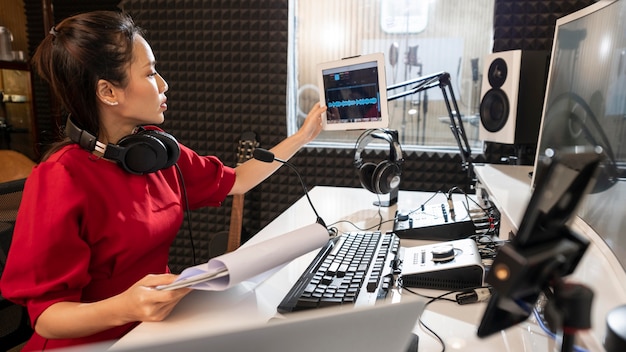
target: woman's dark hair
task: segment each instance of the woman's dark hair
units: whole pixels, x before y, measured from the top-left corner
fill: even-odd
[[[61,103],[64,110],[72,116],[72,120],[84,129],[96,136],[100,133],[98,110],[96,102],[96,86],[99,79],[104,79],[116,85],[124,87],[128,79],[126,71],[133,57],[133,40],[137,34],[142,35],[142,30],[135,25],[131,17],[125,13],[112,11],[94,11],[73,16],[65,19],[51,29],[49,34],[40,44],[33,55],[32,64],[39,75],[48,82],[53,93]],[[67,139],[55,145],[44,155],[44,159],[64,145],[68,143]]]

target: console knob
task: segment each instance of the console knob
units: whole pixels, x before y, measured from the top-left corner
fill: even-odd
[[[449,244],[445,245],[436,246],[431,250],[432,256],[432,260],[435,262],[447,262],[452,260],[455,256],[455,251],[453,246]]]
[[[399,210],[397,214],[397,220],[400,221],[405,221],[409,220],[409,214],[407,211]]]

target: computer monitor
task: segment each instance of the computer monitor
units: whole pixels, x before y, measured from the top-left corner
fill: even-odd
[[[553,45],[541,126],[533,175],[532,186],[537,188],[537,181],[547,169],[542,159],[547,158],[545,150],[560,150],[582,145],[593,146],[598,145],[603,148],[604,160],[601,164],[595,185],[579,207],[577,215],[610,247],[622,267],[626,271],[626,235],[623,230],[626,226],[626,219],[623,215],[623,201],[626,197],[626,33],[626,0],[607,0],[598,2],[557,20]]]
[[[321,105],[327,106],[327,110],[323,117],[323,130],[338,131],[381,128],[387,128],[389,123],[384,55],[380,53],[374,53],[318,64],[317,73]]]

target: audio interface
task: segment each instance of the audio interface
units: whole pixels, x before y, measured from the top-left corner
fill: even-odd
[[[475,226],[463,202],[452,202],[452,210],[448,203],[444,203],[422,206],[421,208],[411,211],[400,210],[396,211],[394,225],[394,231],[399,238],[404,239],[429,240],[442,241],[454,240],[466,238],[475,234]]]
[[[455,290],[483,286],[484,269],[479,251],[475,241],[470,238],[433,244],[400,249],[400,258],[402,258],[400,278],[403,286],[445,290]]]

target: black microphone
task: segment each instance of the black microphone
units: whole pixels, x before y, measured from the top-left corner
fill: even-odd
[[[316,210],[309,196],[309,191],[296,167],[287,161],[276,158],[274,154],[270,151],[266,149],[262,148],[255,148],[253,152],[253,158],[260,161],[269,163],[275,161],[279,162],[287,166],[293,170],[296,174],[303,188],[306,197],[311,207],[317,218],[316,222],[327,228],[325,223]]]
[[[253,154],[253,158],[263,162],[271,163],[275,160],[280,162],[285,163],[285,161],[279,160],[275,157],[273,153],[268,150],[261,148],[256,148],[254,149]]]

